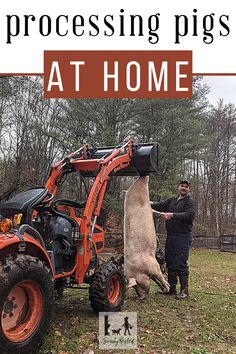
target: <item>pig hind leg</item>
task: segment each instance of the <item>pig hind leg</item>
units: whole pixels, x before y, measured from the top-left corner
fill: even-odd
[[[170,289],[168,282],[165,280],[163,275],[160,269],[158,264],[156,264],[154,268],[153,266],[151,277],[151,278],[161,289],[164,293],[170,292],[169,291],[169,287]]]

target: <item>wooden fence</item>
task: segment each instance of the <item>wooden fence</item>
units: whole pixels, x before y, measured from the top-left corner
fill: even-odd
[[[219,250],[228,252],[232,252],[236,253],[236,235],[221,235],[220,237],[210,236],[198,235],[194,235],[196,236],[193,236],[192,248],[201,249],[208,249]],[[120,233],[110,233],[107,235],[106,242],[106,246],[111,247],[118,247],[122,246],[123,242],[123,235]],[[159,234],[158,236],[160,245],[163,250],[165,245],[166,235],[165,234]]]
[[[195,248],[213,249],[220,250],[221,248],[221,240],[219,237],[215,237],[211,236],[211,237],[198,236],[194,236],[193,238],[192,247]]]
[[[219,250],[227,252],[232,252],[236,253],[236,235],[221,235],[220,237],[210,236],[198,235],[194,235],[193,238],[192,244],[192,248],[201,249],[208,249]],[[166,238],[166,235],[161,234],[163,235],[158,235],[160,243],[161,246],[164,247]]]
[[[224,251],[232,252],[236,253],[236,235],[221,235],[221,250]]]

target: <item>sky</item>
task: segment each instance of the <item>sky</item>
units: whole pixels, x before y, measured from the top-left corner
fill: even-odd
[[[205,82],[210,88],[210,93],[208,94],[208,98],[211,104],[215,105],[219,98],[220,98],[224,99],[224,103],[226,104],[230,102],[236,105],[236,76],[204,76],[203,78],[203,82]]]

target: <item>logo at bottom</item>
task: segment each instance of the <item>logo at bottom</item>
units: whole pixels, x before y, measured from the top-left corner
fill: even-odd
[[[99,312],[99,349],[133,349],[137,348],[137,312]]]

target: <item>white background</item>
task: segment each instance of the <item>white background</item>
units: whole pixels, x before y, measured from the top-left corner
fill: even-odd
[[[43,50],[174,50],[193,50],[193,73],[236,73],[235,51],[236,33],[236,2],[229,0],[220,1],[206,0],[194,1],[184,0],[174,1],[166,0],[161,2],[152,0],[146,1],[93,1],[61,1],[47,0],[35,1],[29,0],[13,1],[1,1],[0,16],[0,47],[1,51],[0,64],[0,73],[43,73]],[[85,17],[85,34],[81,37],[75,37],[70,29],[71,34],[65,37],[56,36],[53,20],[52,33],[49,37],[42,37],[38,30],[38,18],[43,15],[50,15],[52,20],[61,14],[68,15],[70,19],[74,16],[79,14]],[[125,9],[124,13],[127,26],[129,22],[129,14],[138,14],[142,16],[144,21],[144,37],[119,37],[117,33],[111,37],[103,37],[104,26],[102,20],[104,16],[110,14],[114,16],[114,25],[118,25],[120,9]],[[183,15],[188,15],[189,21],[189,35],[182,39],[180,44],[175,44],[175,20],[174,15]],[[149,44],[147,22],[148,17],[160,12],[160,27],[158,31],[160,39],[157,44]],[[18,15],[20,19],[20,34],[12,40],[12,44],[6,44],[7,28],[6,15]],[[202,26],[203,16],[211,14],[215,13],[215,20],[213,32],[214,40],[212,44],[204,44],[203,39],[203,30]],[[90,27],[87,19],[91,14],[101,16],[100,28],[102,32],[96,37],[88,37]],[[219,37],[220,26],[218,20],[221,14],[229,15],[230,34],[226,37]],[[23,17],[27,13],[36,16],[36,21],[30,23],[29,31],[30,37],[23,37],[24,26]],[[197,8],[198,22],[198,37],[192,37],[192,17],[194,8]]]

